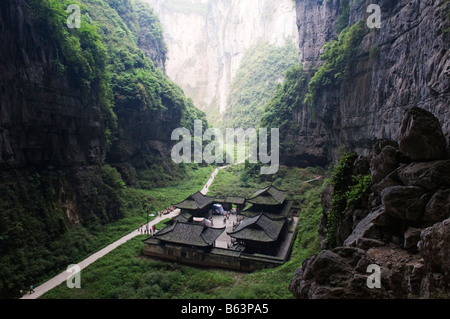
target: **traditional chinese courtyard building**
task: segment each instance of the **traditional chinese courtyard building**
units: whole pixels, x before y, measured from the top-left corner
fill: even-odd
[[[288,224],[287,220],[281,219],[274,220],[262,213],[254,217],[246,219],[239,224],[233,232],[228,233],[228,235],[235,239],[244,247],[244,251],[248,253],[259,253],[271,255],[276,255],[278,251],[277,250],[286,232]]]
[[[277,255],[280,247],[284,241],[290,224],[293,222],[292,217],[288,215],[291,211],[292,203],[286,200],[286,194],[272,185],[255,193],[254,196],[246,201],[250,206],[240,213],[245,217],[236,228],[232,232],[228,232],[228,235],[236,240],[243,247],[245,252],[250,253],[259,253],[271,255]]]
[[[225,228],[213,228],[202,225],[191,223],[175,222],[175,223],[163,229],[154,235],[156,239],[164,243],[171,243],[189,246],[211,248],[215,246],[215,242],[218,237],[224,232]]]
[[[184,201],[174,205],[182,211],[170,224],[145,241],[145,255],[178,262],[213,267],[219,267],[245,271],[251,271],[281,265],[289,258],[290,251],[295,237],[298,218],[298,212],[293,211],[291,201],[286,200],[286,193],[273,186],[270,186],[255,193],[252,198],[229,197],[225,200],[212,198],[199,193],[192,194]],[[227,225],[225,218],[222,224],[218,222],[211,227],[194,222],[201,217],[206,218],[211,217],[214,204],[222,204],[227,211],[234,205],[243,211],[234,216],[236,221]],[[219,240],[222,244],[224,239],[230,242],[226,245],[216,245]],[[221,217],[217,217],[220,222]]]
[[[174,205],[174,207],[179,208],[182,214],[189,214],[195,217],[208,217],[211,210],[215,201],[214,198],[203,195],[200,191],[191,195],[183,201],[179,203]]]
[[[223,200],[215,200],[218,202],[223,206],[226,211],[231,211],[234,204],[236,207],[236,211],[238,212],[244,209],[246,201],[246,198],[242,197],[234,196],[230,196],[228,197],[227,197]]]
[[[260,212],[264,212],[268,214],[275,215],[279,215],[282,213],[283,209],[287,202],[286,199],[286,192],[282,191],[278,189],[272,185],[268,187],[258,191],[254,194],[252,198],[246,200],[246,203],[251,204],[251,208],[248,210],[256,213]]]

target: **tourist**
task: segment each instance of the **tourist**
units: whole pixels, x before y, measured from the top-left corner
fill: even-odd
[[[30,293],[35,293],[34,288],[34,287],[32,284],[30,287],[30,292],[28,293],[32,294]]]

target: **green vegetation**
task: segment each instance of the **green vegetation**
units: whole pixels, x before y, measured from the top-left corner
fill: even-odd
[[[58,44],[55,48],[55,55],[59,60],[58,71],[65,71],[70,78],[85,90],[89,91],[92,85],[101,81],[105,82],[105,62],[107,57],[106,50],[94,26],[90,24],[83,18],[80,29],[72,29],[65,27],[69,13],[66,12],[67,7],[74,2],[66,0],[35,0],[29,1],[36,29],[49,46],[53,40]]]
[[[228,99],[227,108],[222,125],[225,128],[257,128],[265,106],[270,100],[277,89],[278,84],[283,77],[284,72],[290,67],[298,63],[298,50],[292,41],[286,41],[285,47],[277,47],[264,42],[260,42],[247,51],[235,76],[231,84],[231,89]]]
[[[138,46],[143,42],[148,40],[161,57],[161,60],[165,61],[168,49],[163,37],[163,30],[158,17],[148,3],[137,0],[109,0],[108,3],[119,15],[123,20],[132,33],[135,38],[135,41]]]
[[[101,168],[101,180],[94,184],[91,176],[85,174],[84,178],[89,178],[92,189],[83,201],[82,212],[92,211],[90,215],[72,217],[88,221],[83,224],[70,225],[71,221],[64,218],[74,208],[55,198],[54,194],[64,189],[64,197],[75,196],[77,191],[72,189],[66,175],[60,171],[50,174],[31,173],[26,182],[20,177],[3,174],[0,180],[0,190],[3,195],[0,198],[0,266],[3,270],[0,276],[0,291],[3,298],[16,296],[20,288],[26,290],[26,284],[38,285],[64,270],[67,265],[79,262],[93,253],[107,246],[112,242],[137,229],[140,224],[147,222],[147,215],[167,208],[172,204],[182,200],[202,187],[214,169],[213,167],[203,167],[189,168],[183,178],[173,182],[173,186],[148,190],[126,187],[120,175],[115,168],[106,165]]]
[[[229,286],[234,282],[234,273],[226,271],[215,271],[198,269],[179,265],[174,263],[169,263],[148,259],[142,257],[144,236],[138,236],[115,250],[93,264],[82,272],[81,283],[81,289],[68,289],[65,283],[45,294],[42,298],[60,298],[95,299],[99,298],[106,299],[151,299],[162,298],[166,299],[175,298],[209,298],[217,289]]]
[[[131,112],[139,112],[140,116],[155,117],[157,113],[170,118],[170,114],[177,114],[181,125],[191,129],[194,118],[206,119],[204,113],[196,109],[191,99],[186,98],[182,90],[176,85],[159,69],[155,68],[153,63],[138,46],[143,32],[163,48],[161,54],[165,56],[165,45],[162,39],[162,29],[158,19],[148,5],[127,0],[115,0],[110,5],[104,1],[82,0],[88,10],[88,15],[95,24],[99,25],[98,31],[107,49],[109,57],[108,70],[111,75],[111,87],[114,95],[115,111],[118,116],[125,116]],[[170,132],[166,133],[170,136]]]
[[[308,84],[308,91],[303,102],[313,108],[320,94],[323,90],[336,88],[345,80],[350,79],[353,74],[355,64],[354,60],[358,53],[360,44],[364,36],[369,32],[362,19],[360,22],[344,29],[340,34],[338,40],[327,43],[324,47],[324,52],[321,57],[324,61],[323,65],[319,68]]]
[[[166,208],[177,199],[187,194],[178,190],[170,192],[168,196],[157,196],[155,186],[174,185],[184,179],[189,180],[191,185],[183,190],[193,190],[197,185],[190,180],[198,175],[203,181],[212,168],[174,164],[158,155],[141,152],[142,157],[149,163],[147,169],[127,163],[114,166],[104,163],[100,165],[69,167],[57,167],[53,166],[15,170],[1,170],[0,178],[0,298],[16,297],[19,291],[32,283],[36,286],[65,268],[69,264],[79,261],[136,228],[141,222],[146,221],[146,211]],[[79,90],[83,105],[100,105],[102,110],[104,134],[108,149],[108,156],[120,139],[130,115],[148,118],[149,132],[156,135],[151,124],[159,124],[159,118],[170,118],[175,126],[185,126],[193,131],[193,120],[198,118],[204,120],[205,116],[162,71],[156,68],[151,60],[139,47],[144,37],[150,37],[149,41],[158,45],[163,56],[166,50],[162,37],[162,30],[158,20],[148,5],[135,0],[81,0],[77,2],[66,0],[31,0],[26,2],[32,25],[36,36],[45,48],[50,66],[49,76],[54,76],[54,81],[65,81]],[[70,29],[67,25],[67,19],[72,12],[65,11],[70,4],[78,4],[81,9],[81,27]],[[171,128],[162,126],[157,134],[170,136]],[[151,189],[147,190],[136,189],[130,186]]]
[[[350,208],[354,208],[361,204],[363,198],[368,195],[371,185],[371,175],[356,175],[354,171],[354,163],[357,158],[357,153],[345,153],[341,158],[339,162],[335,165],[331,182],[334,187],[331,202],[331,207],[328,215],[327,232],[326,239],[329,246],[334,248],[336,245],[336,231],[343,219],[345,214]]]
[[[340,6],[341,14],[338,19],[338,23],[336,29],[337,33],[341,33],[346,27],[348,27],[349,22],[350,8],[350,0],[340,0]]]
[[[64,0],[31,0],[29,4],[36,30],[45,44],[53,48],[51,62],[57,74],[66,76],[70,81],[78,86],[82,92],[81,96],[85,97],[87,101],[99,99],[105,123],[105,134],[108,142],[110,142],[110,133],[117,128],[116,117],[113,111],[112,91],[109,84],[110,78],[107,67],[108,52],[94,25],[88,21],[89,17],[83,13],[80,28],[67,28],[67,19],[70,13],[66,12],[67,7],[74,1]],[[87,8],[80,5],[84,13]]]
[[[42,298],[162,298],[187,299],[208,298],[293,298],[288,287],[295,271],[301,264],[304,259],[320,251],[320,240],[317,232],[321,216],[321,194],[329,181],[325,179],[312,180],[325,173],[323,169],[317,168],[302,169],[282,167],[276,176],[268,178],[253,177],[249,186],[239,186],[240,177],[246,166],[241,164],[220,171],[210,189],[213,189],[209,195],[228,194],[237,188],[250,195],[255,189],[268,185],[272,180],[280,188],[288,190],[288,196],[298,204],[301,209],[298,227],[299,231],[293,247],[291,259],[282,266],[249,274],[223,270],[197,268],[143,257],[143,236],[137,237],[118,248],[84,270],[81,279],[81,289],[68,289],[65,283],[45,294]],[[168,193],[173,195],[183,189],[186,195],[191,184],[202,183],[199,179],[206,171],[198,170],[193,179],[194,183],[184,182],[182,186],[167,187],[152,191],[151,198],[157,198],[156,193],[161,195],[159,203],[167,205]],[[134,190],[134,192],[148,195],[150,191]]]
[[[215,168],[214,166],[200,167],[197,168],[194,166],[185,177],[181,178],[177,181],[172,182],[169,186],[147,189],[137,189],[136,191],[151,199],[151,205],[154,211],[167,208],[171,205],[180,202],[190,195],[201,190]]]
[[[279,128],[280,132],[280,152],[288,154],[293,146],[289,141],[287,136],[291,129],[295,129],[296,123],[292,119],[294,109],[302,103],[303,98],[307,85],[307,77],[301,64],[299,64],[292,67],[286,71],[284,83],[278,87],[275,93],[270,101],[267,105],[261,119],[261,127],[272,128]]]
[[[302,65],[298,64],[288,69],[285,74],[285,80],[283,84],[279,86],[268,105],[267,105],[261,121],[261,126],[269,128],[279,128],[281,132],[285,132],[289,126],[292,119],[292,113],[294,109],[301,102],[301,94],[302,90],[306,85],[306,76],[304,73]],[[281,140],[284,139],[280,137]]]
[[[119,220],[126,224],[126,213],[122,206],[127,192],[116,170],[107,165],[94,171],[78,171],[73,174],[88,181],[78,189],[73,187],[71,174],[58,170],[39,171],[31,169],[26,172],[3,172],[0,176],[0,266],[2,270],[0,277],[0,296],[4,298],[15,296],[24,285],[37,283],[76,260],[81,258],[110,242],[110,236],[104,232],[106,225],[112,223],[111,233],[119,231],[115,222]],[[96,239],[92,234],[99,234]],[[79,223],[84,220],[84,226]]]
[[[54,56],[52,60],[56,71],[72,80],[93,99],[99,95],[104,114],[106,139],[110,143],[117,139],[118,130],[117,117],[130,112],[140,112],[142,116],[153,116],[157,113],[167,116],[177,114],[181,124],[189,128],[193,125],[193,118],[205,119],[205,114],[196,108],[191,100],[186,98],[182,90],[176,85],[159,69],[155,68],[153,62],[139,47],[140,42],[147,38],[158,47],[162,60],[165,60],[167,48],[163,40],[161,26],[157,17],[148,4],[139,1],[123,0],[106,1],[102,0],[80,0],[81,11],[81,28],[70,29],[65,25],[69,14],[66,10],[71,1],[67,0],[32,0],[30,7],[38,32],[48,45],[54,48]]]

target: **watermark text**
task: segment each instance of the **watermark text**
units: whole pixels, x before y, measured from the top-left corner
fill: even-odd
[[[81,270],[80,266],[76,264],[73,264],[68,266],[66,271],[69,275],[66,281],[66,283],[67,287],[71,289],[76,288],[81,288]]]
[[[240,128],[233,129],[228,127],[225,131],[225,137],[221,130],[216,128],[208,128],[203,133],[202,121],[196,120],[194,123],[194,136],[192,137],[190,131],[185,128],[178,128],[173,131],[171,137],[173,141],[181,140],[172,148],[171,155],[172,160],[177,164],[194,162],[200,164],[204,162],[211,164],[215,163],[220,164],[226,163],[231,164],[236,162],[235,153],[238,160],[248,159],[249,163],[256,163],[269,164],[261,167],[261,174],[269,175],[277,173],[279,168],[279,128],[271,129],[270,138],[270,152],[268,149],[269,141],[268,130],[264,128],[257,130],[253,128],[244,129]],[[203,142],[209,142],[205,147]]]

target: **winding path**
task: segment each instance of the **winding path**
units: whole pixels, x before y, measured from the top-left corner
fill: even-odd
[[[102,257],[131,239],[141,234],[141,232],[137,230],[123,237],[97,252],[77,264],[80,268],[82,270]],[[35,293],[29,294],[29,292],[25,290],[24,295],[21,299],[35,299],[67,280],[72,274],[66,271],[64,271],[46,282],[35,288],[34,289]],[[165,219],[176,217],[180,212],[179,208],[168,214],[159,216],[158,216],[148,224],[150,229],[154,225]],[[216,168],[201,191],[202,194],[206,194],[210,185],[212,184],[219,170],[224,169],[230,165]],[[235,164],[243,162],[241,161]]]

